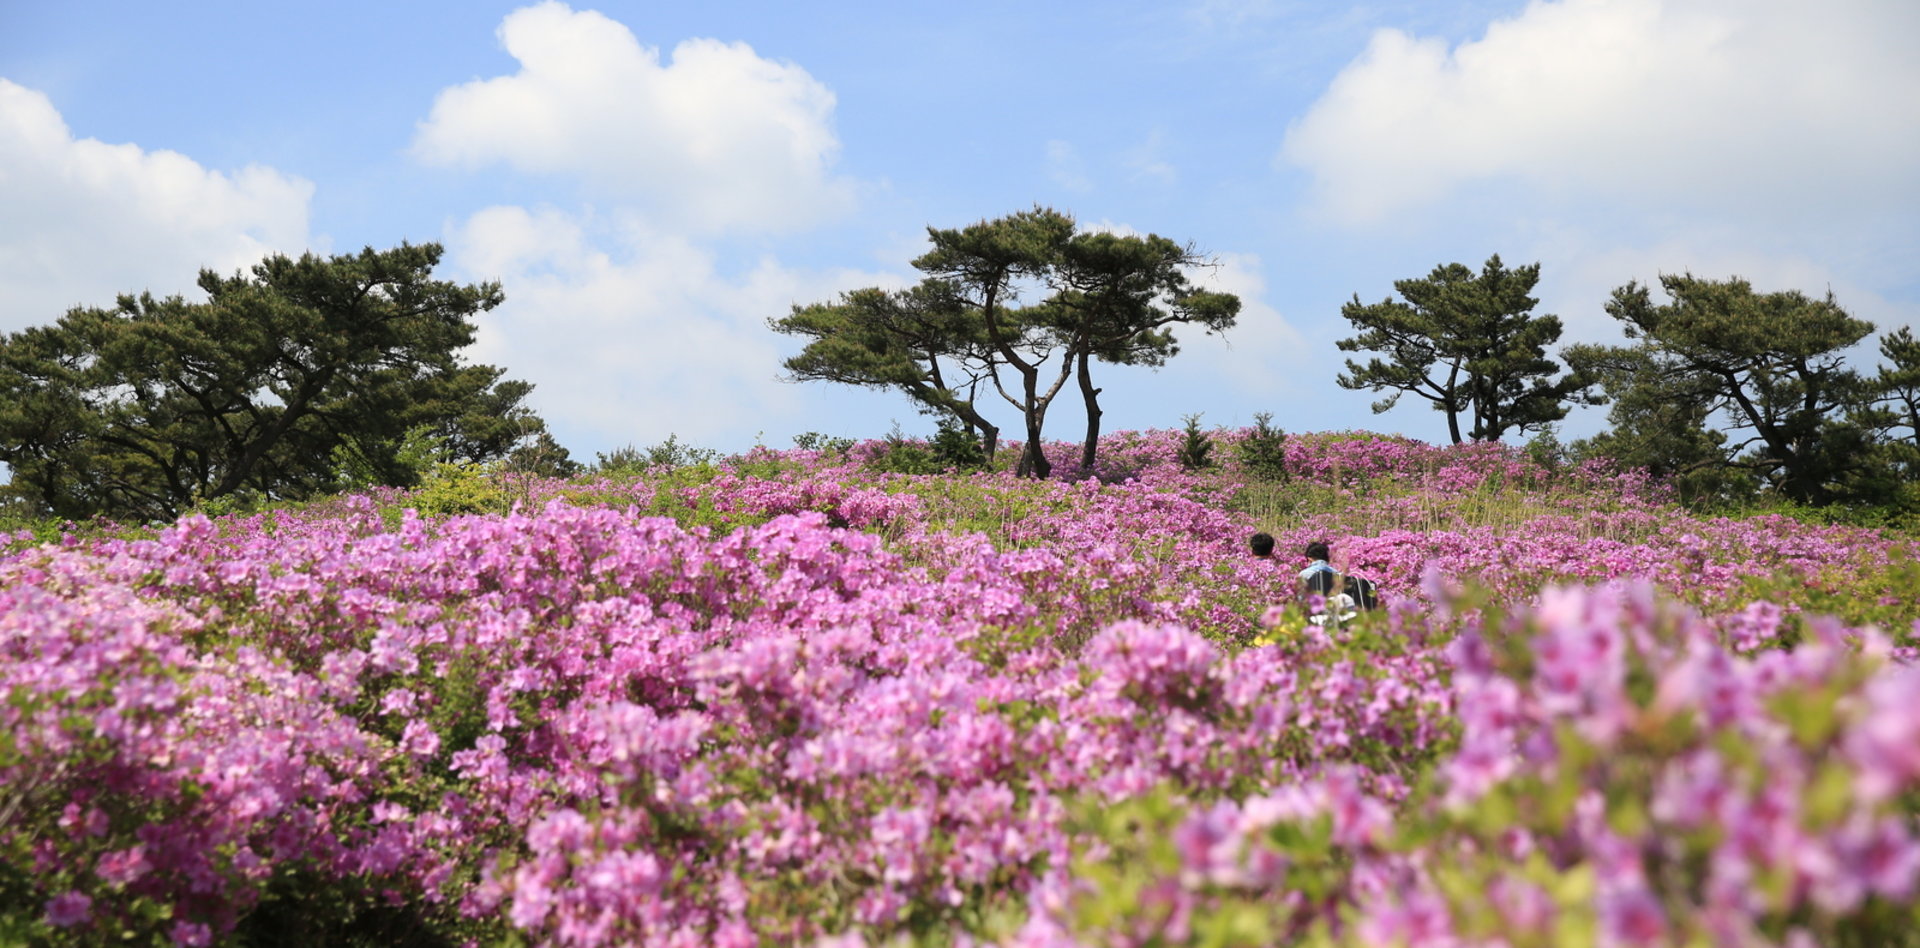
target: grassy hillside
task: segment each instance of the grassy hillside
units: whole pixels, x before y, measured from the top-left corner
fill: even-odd
[[[242,944],[1341,944],[1912,944],[1916,917],[1920,594],[1914,537],[1786,519],[1694,517],[1634,474],[1548,466],[1498,445],[1446,448],[1363,435],[1215,436],[1215,467],[1186,468],[1180,432],[1140,432],[1104,440],[1101,466],[1036,484],[1002,472],[930,473],[931,448],[900,440],[633,467],[598,477],[546,482],[444,467],[420,487],[133,530],[104,524],[14,534],[0,566],[0,942]],[[1262,529],[1288,554],[1324,539],[1345,568],[1377,579],[1388,608],[1343,628],[1307,624],[1291,578],[1303,559],[1254,560],[1244,544]]]

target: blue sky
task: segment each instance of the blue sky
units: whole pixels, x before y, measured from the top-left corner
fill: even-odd
[[[1920,18],[1909,0],[1595,0],[1343,4],[1277,1],[923,4],[335,2],[157,4],[74,1],[0,4],[0,331],[51,322],[72,305],[108,305],[120,291],[189,292],[198,267],[237,270],[269,251],[346,252],[408,240],[446,243],[443,276],[503,281],[508,303],[484,317],[475,356],[536,384],[533,403],[576,457],[667,437],[732,451],[808,431],[863,436],[932,430],[898,394],[779,381],[779,362],[796,344],[765,329],[766,319],[858,286],[907,284],[927,226],[952,227],[1042,204],[1073,212],[1084,224],[1162,233],[1216,256],[1211,283],[1244,297],[1241,325],[1224,340],[1195,336],[1164,370],[1105,370],[1108,429],[1174,427],[1190,412],[1212,425],[1243,425],[1265,410],[1286,430],[1369,428],[1443,440],[1444,420],[1419,402],[1374,416],[1369,393],[1338,389],[1340,305],[1356,294],[1371,302],[1442,262],[1541,262],[1540,308],[1568,324],[1563,341],[1615,339],[1602,305],[1613,286],[1682,271],[1834,296],[1883,330],[1920,323]],[[1076,437],[1078,404],[1062,401],[1048,432]],[[1563,438],[1593,433],[1603,420],[1594,410],[1566,422]],[[1001,405],[990,414],[1013,430],[1018,414]]]

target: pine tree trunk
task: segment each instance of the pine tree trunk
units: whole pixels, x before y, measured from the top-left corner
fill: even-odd
[[[1097,401],[1100,390],[1092,386],[1087,355],[1083,352],[1079,359],[1077,374],[1086,409],[1087,419],[1087,430],[1083,444],[1081,464],[1083,471],[1091,473],[1095,464],[1102,412]]]

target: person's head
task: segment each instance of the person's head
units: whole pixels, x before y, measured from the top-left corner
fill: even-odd
[[[1252,535],[1249,541],[1249,547],[1254,556],[1262,558],[1270,558],[1275,546],[1275,539],[1269,533],[1259,532]]]
[[[1330,559],[1330,551],[1328,545],[1321,541],[1315,541],[1306,547],[1305,554],[1308,559],[1314,561],[1324,561]]]

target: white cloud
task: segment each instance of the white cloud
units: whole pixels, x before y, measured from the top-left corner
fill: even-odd
[[[1493,22],[1483,38],[1449,49],[1444,41],[1383,28],[1288,133],[1280,157],[1311,172],[1322,209],[1349,223],[1372,221],[1482,181],[1525,183],[1543,198],[1604,199],[1655,208],[1679,207],[1768,220],[1873,212],[1920,196],[1920,61],[1911,51],[1920,30],[1920,5],[1879,0],[1839,0],[1818,5],[1792,0],[1567,0],[1531,3],[1515,18]]]
[[[551,0],[510,13],[497,31],[505,49],[521,63],[517,74],[469,82],[442,90],[414,140],[413,154],[429,164],[473,167],[502,162],[524,172],[573,176],[606,196],[635,201],[672,226],[703,230],[783,230],[808,225],[851,206],[853,183],[829,172],[840,146],[831,124],[835,95],[798,65],[763,59],[745,44],[693,38],[678,44],[665,64],[656,48],[642,46],[625,26],[595,11],[579,11]]]
[[[765,258],[744,274],[730,275],[717,270],[715,254],[687,240],[656,231],[629,213],[608,217],[502,205],[477,212],[449,235],[449,262],[467,278],[503,281],[507,302],[481,319],[481,331],[472,356],[537,385],[531,401],[564,441],[590,459],[592,452],[627,444],[652,445],[673,434],[694,444],[748,444],[756,432],[820,426],[804,416],[814,392],[778,381],[783,340],[766,326],[766,319],[787,314],[792,304],[824,300],[854,286],[899,284],[898,278],[855,271],[799,272]]]
[[[1096,222],[1077,221],[1077,233],[1100,233],[1113,235],[1117,237],[1146,237],[1145,233],[1127,224],[1104,218]]]
[[[1223,336],[1208,336],[1192,331],[1181,336],[1181,353],[1169,366],[1179,365],[1183,371],[1229,380],[1237,391],[1252,396],[1271,397],[1299,390],[1295,383],[1308,348],[1300,332],[1274,307],[1266,301],[1268,288],[1260,256],[1249,253],[1214,253],[1215,267],[1198,269],[1189,275],[1195,285],[1208,290],[1235,293],[1243,303],[1234,327]]]
[[[1548,236],[1540,256],[1563,261],[1559,266],[1545,266],[1535,295],[1542,301],[1535,312],[1559,314],[1566,329],[1560,342],[1627,343],[1619,324],[1603,310],[1614,289],[1634,280],[1651,289],[1655,302],[1668,302],[1658,282],[1662,274],[1690,273],[1697,277],[1717,280],[1744,277],[1761,293],[1796,290],[1817,298],[1829,292],[1849,314],[1873,323],[1876,331],[1845,353],[1850,365],[1871,374],[1880,363],[1879,336],[1902,326],[1920,327],[1920,304],[1895,299],[1813,257],[1793,251],[1776,252],[1739,247],[1720,234],[1693,234],[1634,245],[1607,246],[1575,231]],[[1562,439],[1587,438],[1605,429],[1608,406],[1576,408],[1560,427]]]
[[[1234,293],[1243,303],[1234,327],[1222,335],[1208,335],[1195,329],[1176,329],[1182,353],[1160,371],[1204,386],[1225,379],[1241,394],[1267,396],[1287,391],[1291,375],[1307,348],[1302,334],[1275,308],[1266,301],[1268,287],[1261,259],[1257,254],[1228,252],[1210,255],[1210,264],[1189,268],[1185,273],[1194,286],[1204,290]],[[1104,233],[1122,237],[1145,237],[1144,233],[1126,223],[1105,219],[1078,223],[1081,233]]]
[[[117,294],[150,290],[157,295],[190,292],[201,267],[228,272],[250,265],[272,251],[298,252],[307,248],[312,183],[257,164],[229,173],[210,170],[176,152],[76,138],[46,95],[0,78],[0,288],[0,332],[52,323],[75,305],[111,306]]]
[[[1086,170],[1085,164],[1071,143],[1057,139],[1047,141],[1045,148],[1048,175],[1057,185],[1074,192],[1090,192],[1094,186]]]
[[[1836,301],[1851,314],[1874,323],[1879,331],[1920,324],[1920,305],[1890,299],[1870,285],[1804,253],[1751,250],[1720,238],[1695,236],[1670,238],[1644,245],[1610,247],[1594,245],[1576,232],[1558,235],[1546,255],[1566,262],[1555,272],[1543,271],[1538,311],[1560,314],[1566,329],[1563,341],[1621,341],[1617,323],[1603,309],[1613,290],[1633,280],[1652,289],[1657,301],[1665,301],[1658,283],[1661,275],[1687,273],[1704,279],[1722,280],[1738,277],[1748,280],[1756,291],[1765,293],[1794,290],[1819,298],[1831,290]],[[1863,344],[1860,355],[1869,363],[1877,359],[1877,343],[1872,336]]]
[[[1315,395],[1326,388],[1300,332],[1268,300],[1268,285],[1261,258],[1249,253],[1214,254],[1217,266],[1196,268],[1188,276],[1202,289],[1236,293],[1243,303],[1235,326],[1222,335],[1208,335],[1194,328],[1174,327],[1181,351],[1159,369],[1102,365],[1096,369],[1096,383],[1105,390],[1101,400],[1111,430],[1178,427],[1187,413],[1203,412],[1205,426],[1251,424],[1254,412],[1273,410],[1284,427],[1341,428],[1345,424],[1307,415],[1334,404]],[[1080,422],[1078,401],[1065,394],[1048,419],[1060,428],[1055,437],[1076,438]],[[1124,234],[1132,229],[1104,222],[1089,229]]]
[[[503,281],[508,300],[480,318],[481,330],[471,356],[537,385],[530,401],[581,459],[623,444],[656,444],[671,434],[698,445],[744,447],[763,431],[778,443],[788,433],[804,430],[873,434],[891,417],[914,426],[912,406],[892,392],[853,392],[845,387],[781,382],[780,362],[800,343],[772,332],[765,323],[798,303],[826,300],[856,286],[908,286],[918,274],[869,270],[802,270],[766,258],[740,273],[727,272],[711,250],[659,231],[633,214],[501,206],[477,212],[449,232],[449,263],[460,279]],[[1167,385],[1223,392],[1232,400],[1269,399],[1297,390],[1303,338],[1267,301],[1267,285],[1258,256],[1229,253],[1190,274],[1199,286],[1240,294],[1244,305],[1237,326],[1225,337],[1181,331],[1182,353],[1159,372],[1103,366],[1100,376],[1114,378],[1116,417],[1156,417],[1138,399],[1162,410]],[[1085,229],[1127,234],[1134,229],[1104,220]],[[996,399],[986,411],[1008,426],[1015,420]]]
[[[1123,162],[1129,170],[1129,180],[1135,184],[1151,183],[1163,187],[1176,184],[1179,177],[1177,168],[1162,155],[1165,149],[1165,137],[1163,132],[1156,128],[1145,141],[1127,150]]]

